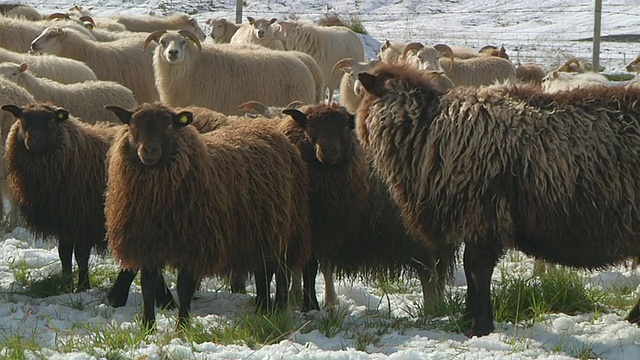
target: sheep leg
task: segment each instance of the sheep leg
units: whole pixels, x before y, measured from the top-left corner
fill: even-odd
[[[333,307],[339,305],[339,302],[334,283],[333,278],[333,265],[328,261],[324,261],[320,263],[321,271],[323,275],[325,283],[324,304],[325,307]]]
[[[493,249],[491,246],[474,242],[467,242],[465,246],[464,259],[464,267],[467,283],[466,311],[463,320],[467,321],[471,320],[471,324],[467,334],[469,337],[474,336],[482,336],[487,335],[494,330],[490,285],[493,270],[503,252],[498,239],[494,238],[496,246]]]
[[[637,324],[640,323],[640,299],[639,299],[635,306],[634,306],[625,319],[631,323]]]
[[[306,265],[303,270],[303,304],[302,311],[305,312],[313,310],[319,310],[320,308],[317,298],[315,288],[315,280],[318,269],[318,262],[315,256],[313,254]]]
[[[155,296],[156,306],[159,308],[172,309],[176,309],[176,304],[170,290],[166,284],[161,270],[158,271],[156,278],[156,292]]]
[[[73,244],[69,244],[64,241],[59,241],[58,246],[58,252],[62,267],[62,272],[61,276],[64,285],[63,286],[67,291],[71,292],[73,289],[74,281],[72,273]]]
[[[140,272],[141,274],[141,283],[143,302],[143,316],[142,321],[143,325],[146,330],[153,330],[155,327],[155,297],[157,282],[157,277],[158,269],[142,268]]]
[[[91,245],[83,244],[76,244],[74,248],[75,259],[78,266],[78,284],[77,291],[80,292],[88,290],[90,287],[89,272],[89,268],[88,264],[91,250]]]
[[[177,278],[177,288],[179,305],[178,316],[178,321],[175,330],[179,332],[187,326],[189,320],[191,301],[198,285],[199,285],[199,280],[190,269],[180,269]]]
[[[232,271],[231,274],[230,278],[231,284],[231,292],[233,293],[246,294],[246,283],[247,277],[246,273],[236,272]]]
[[[128,299],[129,291],[131,285],[138,272],[122,268],[113,286],[107,296],[109,305],[116,307],[120,307],[125,306]],[[160,270],[157,275],[156,296],[156,304],[159,308],[176,309],[176,304],[170,291],[165,282]]]
[[[289,300],[292,304],[296,305],[300,304],[303,297],[302,286],[302,273],[300,270],[290,271],[290,278],[291,276],[290,285],[290,289]]]
[[[254,272],[255,279],[256,285],[256,310],[268,311],[272,309],[271,304],[271,300],[269,294],[269,285],[275,273],[275,269],[271,265],[263,264],[263,266],[258,270]]]

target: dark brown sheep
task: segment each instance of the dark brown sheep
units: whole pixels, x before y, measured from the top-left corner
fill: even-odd
[[[307,186],[304,164],[297,149],[267,121],[244,122],[223,127],[215,131],[200,135],[191,125],[193,114],[187,111],[179,112],[159,104],[144,104],[132,110],[108,106],[127,126],[118,133],[108,154],[108,180],[105,208],[109,246],[124,268],[140,270],[144,305],[143,324],[150,329],[155,323],[153,300],[155,272],[166,265],[178,269],[177,285],[179,298],[178,327],[185,325],[188,320],[191,300],[200,277],[213,274],[226,274],[229,270],[254,273],[257,286],[257,303],[259,308],[270,308],[269,283],[276,274],[276,307],[286,306],[288,287],[288,269],[300,269],[306,262],[311,252]]]
[[[105,156],[115,129],[105,124],[88,125],[70,117],[67,110],[45,103],[32,103],[26,106],[4,105],[2,109],[11,113],[18,119],[9,132],[6,145],[6,160],[9,186],[29,229],[36,235],[57,238],[63,276],[70,281],[69,288],[73,290],[72,265],[73,254],[79,267],[78,292],[89,288],[88,262],[91,249],[95,246],[101,250],[106,250],[103,204],[103,195],[105,187]]]
[[[372,72],[358,75],[366,92],[358,113],[358,134],[401,208],[405,222],[413,232],[433,245],[465,243],[464,264],[468,287],[465,319],[472,321],[468,335],[485,335],[494,330],[490,292],[490,281],[494,266],[507,248],[516,248],[528,254],[561,264],[589,269],[609,265],[640,254],[640,198],[640,159],[637,155],[640,144],[640,90],[631,88],[578,89],[554,94],[545,94],[535,88],[510,86],[481,88],[458,88],[445,93],[435,90],[428,77],[405,66],[382,65]],[[637,304],[628,320],[639,321]]]
[[[279,122],[278,127],[300,151],[308,169],[313,247],[313,256],[303,273],[304,290],[303,295],[303,310],[319,309],[315,291],[315,281],[319,259],[323,264],[325,278],[331,279],[332,259],[348,238],[353,235],[360,213],[366,204],[368,192],[368,169],[365,155],[357,140],[353,115],[347,112],[344,107],[336,105],[317,104],[304,106],[300,109],[287,109],[282,111],[290,116]],[[325,304],[330,305],[337,303],[337,296],[334,289],[328,288],[325,292]]]

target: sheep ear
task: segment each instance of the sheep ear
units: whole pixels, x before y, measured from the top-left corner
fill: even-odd
[[[69,111],[65,109],[57,109],[54,114],[56,119],[59,121],[63,121],[68,120],[69,116]]]
[[[383,96],[385,92],[382,86],[380,86],[378,76],[364,72],[358,74],[358,79],[363,87],[370,93],[376,96],[381,97]]]
[[[179,113],[174,116],[174,127],[184,127],[192,123],[193,119],[193,115],[192,113],[187,111],[184,111]]]
[[[270,25],[276,22],[277,20],[277,18],[272,18],[270,21]]]
[[[287,109],[282,110],[282,113],[291,116],[302,129],[306,128],[308,119],[306,114],[297,109],[291,108]]]
[[[25,62],[24,62],[20,64],[19,68],[19,72],[22,73],[26,71],[27,69],[28,71],[28,64]]]
[[[253,17],[249,17],[249,16],[247,17],[249,24],[249,25],[253,25],[255,21]]]
[[[122,123],[127,124],[129,124],[131,117],[133,113],[130,111],[115,105],[105,105],[104,108],[114,113]]]
[[[21,107],[15,105],[9,104],[8,105],[4,105],[0,108],[4,111],[10,112],[14,117],[19,118],[21,117],[23,110]]]

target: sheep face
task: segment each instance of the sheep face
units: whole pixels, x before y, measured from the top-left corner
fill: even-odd
[[[201,42],[206,40],[206,35],[205,33],[201,28],[196,20],[192,18],[190,18],[188,22],[188,26],[183,29],[186,30],[194,34]]]
[[[191,112],[186,112],[175,113],[167,109],[155,108],[142,108],[134,112],[115,106],[106,106],[105,108],[115,113],[122,122],[128,125],[128,138],[130,149],[143,165],[152,166],[162,162],[163,158],[167,158],[171,154],[173,146],[171,133],[190,124],[193,120],[193,116]]]
[[[438,59],[441,55],[440,52],[433,47],[424,47],[417,52],[415,56],[418,63],[418,68],[422,70],[431,70],[438,71],[442,70],[439,63]]]
[[[269,19],[261,18],[256,20],[251,17],[247,17],[249,23],[252,27],[253,34],[256,38],[261,39],[265,39],[269,35],[273,33],[272,24],[278,20],[275,18]]]
[[[313,145],[316,159],[322,164],[326,166],[333,166],[339,164],[342,160],[348,156],[350,140],[355,124],[354,116],[341,106],[325,106],[322,105],[314,107],[307,107],[308,113],[295,109],[286,109],[282,112],[291,116],[304,131],[309,142]]]
[[[28,69],[28,65],[26,63],[18,64],[9,62],[5,62],[0,64],[0,77],[8,80],[15,83],[18,83],[20,76]]]
[[[224,36],[226,31],[226,19],[214,19],[209,22],[209,23],[211,27],[210,35],[213,40],[220,38]]]
[[[41,34],[32,41],[30,48],[30,52],[43,53],[58,53],[58,48],[62,46],[60,40],[65,36],[64,29],[57,27],[49,27],[44,30]]]
[[[334,74],[338,68],[343,71],[349,75],[353,84],[353,92],[358,96],[360,96],[362,92],[362,88],[361,83],[357,80],[357,75],[363,72],[370,71],[374,69],[378,65],[381,63],[381,59],[375,59],[371,61],[367,62],[358,62],[351,58],[346,58],[339,61],[334,65],[333,72]]]
[[[145,41],[143,49],[145,49],[151,41],[157,41],[160,46],[159,51],[161,51],[162,57],[166,62],[172,65],[180,64],[184,61],[188,46],[192,44],[196,46],[201,50],[201,45],[197,38],[194,34],[184,30],[180,30],[177,32],[167,32],[163,30],[159,30],[149,35]]]
[[[638,56],[626,66],[626,70],[630,72],[640,72],[640,55]]]
[[[6,105],[2,106],[2,110],[12,113],[18,121],[18,130],[17,134],[18,138],[24,145],[25,149],[29,152],[36,154],[46,153],[56,147],[59,131],[60,123],[69,119],[69,113],[67,110],[47,105],[40,105],[37,104],[24,107],[20,107],[13,105]]]

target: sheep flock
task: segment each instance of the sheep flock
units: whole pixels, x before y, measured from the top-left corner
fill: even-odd
[[[572,58],[554,68],[511,61],[504,47],[489,45],[477,49],[441,43],[384,41],[376,58],[365,59],[365,46],[354,31],[344,26],[321,26],[308,19],[280,19],[264,13],[246,17],[246,25],[215,17],[202,24],[186,13],[166,16],[93,16],[96,9],[77,6],[47,15],[27,5],[5,6],[0,16],[1,194],[11,205],[3,230],[23,226],[36,235],[57,240],[66,291],[90,290],[89,252],[111,253],[122,269],[107,298],[111,307],[125,304],[134,276],[141,275],[144,327],[155,328],[155,306],[178,308],[178,331],[189,323],[191,300],[203,278],[213,276],[231,278],[231,291],[244,291],[248,278],[256,282],[256,311],[310,311],[338,305],[333,277],[417,276],[422,283],[425,310],[443,298],[457,256],[461,253],[468,286],[464,315],[467,336],[484,336],[494,331],[491,297],[491,273],[504,252],[513,248],[550,263],[588,269],[604,267],[640,254],[640,159],[640,82],[619,84],[585,68],[580,59]],[[164,267],[177,272],[177,305],[162,277]],[[323,303],[316,298],[315,279],[318,269],[325,275],[326,290]],[[626,319],[640,324],[640,300]],[[640,73],[640,55],[625,67],[631,73]],[[78,281],[72,281],[73,256],[79,268]]]

